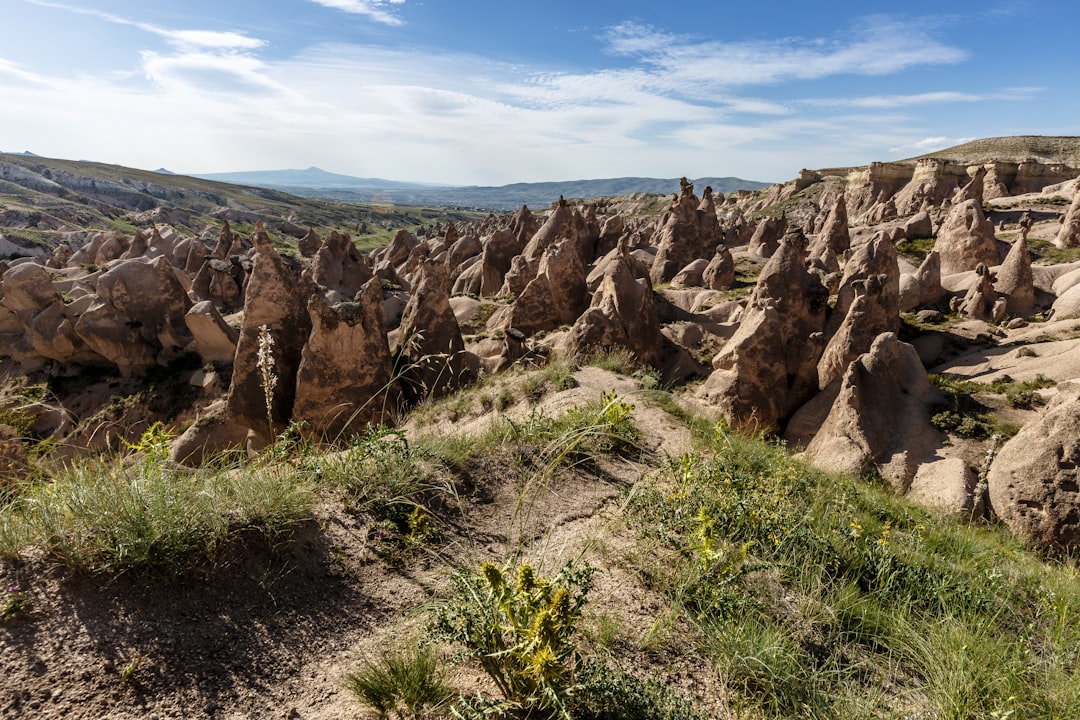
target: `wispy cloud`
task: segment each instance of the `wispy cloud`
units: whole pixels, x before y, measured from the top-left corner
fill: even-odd
[[[1029,101],[1044,89],[1036,87],[1020,87],[1005,89],[990,93],[972,93],[953,91],[941,91],[903,95],[885,95],[844,98],[819,98],[798,101],[799,104],[816,107],[850,107],[872,109],[889,109],[928,104],[961,103]]]
[[[329,8],[366,16],[377,22],[392,25],[400,25],[404,22],[391,11],[388,6],[403,5],[406,0],[309,0],[317,4]]]
[[[232,31],[184,30],[174,30],[96,10],[43,0],[26,0],[32,4],[66,11],[72,13],[94,17],[114,24],[133,27],[157,36],[174,46],[184,48],[202,48],[221,51],[226,50],[253,50],[265,45],[265,41]]]
[[[890,148],[889,152],[895,154],[906,154],[910,152],[917,152],[924,153],[951,147],[970,142],[977,138],[971,137],[959,137],[955,138],[941,136],[937,137],[929,137],[909,143]]]

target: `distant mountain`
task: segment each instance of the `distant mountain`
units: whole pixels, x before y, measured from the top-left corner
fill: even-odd
[[[387,180],[378,178],[363,178],[328,172],[314,166],[303,170],[297,169],[200,174],[192,176],[215,181],[279,189],[305,188],[350,189],[373,189],[377,190],[396,189],[419,189],[440,186]]]
[[[460,206],[496,210],[513,210],[523,205],[546,207],[560,196],[579,199],[640,193],[665,194],[679,192],[679,180],[638,177],[534,183],[518,183],[502,186],[442,186],[392,181],[375,178],[360,178],[332,173],[313,167],[306,170],[290,170],[203,174],[196,177],[224,182],[233,182],[282,190],[304,197],[330,199],[344,202],[387,203],[406,205]],[[731,177],[720,178],[711,177],[692,180],[699,193],[707,186],[721,193],[766,188],[770,184]]]

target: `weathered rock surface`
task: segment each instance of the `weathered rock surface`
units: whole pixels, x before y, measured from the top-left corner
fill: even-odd
[[[694,194],[692,184],[682,177],[680,193],[673,201],[661,224],[656,257],[649,274],[654,285],[669,282],[686,266],[698,259],[711,257],[721,237],[721,232],[711,188],[706,188],[700,201]]]
[[[1078,185],[1071,204],[1064,218],[1063,223],[1055,238],[1055,245],[1060,248],[1071,248],[1080,247],[1080,185]]]
[[[927,255],[915,273],[905,274],[900,277],[898,307],[901,312],[908,312],[920,307],[933,306],[944,297],[945,292],[941,284],[941,269],[940,254],[935,250],[931,250]]]
[[[646,277],[639,279],[635,276],[634,264],[624,246],[617,259],[610,263],[597,290],[593,296],[591,305],[578,319],[570,330],[568,344],[570,352],[584,356],[602,350],[624,348],[632,352],[643,365],[657,367],[660,361],[662,340],[659,321],[650,280]]]
[[[440,396],[469,384],[475,380],[477,367],[471,356],[467,357],[459,325],[450,305],[450,286],[445,266],[430,261],[422,263],[419,273],[419,281],[408,301],[402,317],[397,344],[391,349],[397,365],[406,399],[410,402],[416,402],[423,398]]]
[[[1014,242],[1009,252],[997,272],[997,278],[994,288],[1006,298],[1006,311],[1009,316],[1027,318],[1035,311],[1035,287],[1030,255],[1026,239],[1021,235]]]
[[[365,431],[368,427],[391,423],[400,409],[400,393],[392,375],[392,364],[384,320],[382,289],[378,280],[369,280],[357,295],[355,301],[332,303],[316,292],[308,301],[307,307],[312,327],[311,333],[304,346],[297,376],[293,419],[304,423],[303,432],[321,440],[339,441]]]
[[[952,207],[942,224],[934,248],[941,255],[941,274],[946,275],[973,270],[981,263],[990,267],[998,264],[999,258],[993,227],[986,217],[980,204],[974,200],[968,200]]]
[[[713,360],[713,372],[699,391],[699,396],[736,427],[769,432],[777,429],[793,411],[812,397],[818,390],[817,363],[824,346],[823,333],[828,294],[818,277],[805,268],[807,239],[796,227],[783,238],[778,250],[763,269],[738,329]]]
[[[930,422],[930,409],[938,399],[938,392],[932,385],[915,349],[892,333],[884,333],[874,340],[870,350],[850,364],[844,373],[837,396],[825,421],[806,449],[807,456],[816,466],[829,471],[861,475],[874,470],[898,490],[907,491],[920,463],[933,455],[943,438]]]
[[[1080,477],[1077,469],[1080,464],[1080,385],[1069,383],[1059,387],[1057,395],[1037,419],[1024,426],[1016,435],[1005,443],[992,463],[988,477],[988,490],[993,509],[1012,531],[1036,546],[1061,551],[1067,551],[1080,546]]]

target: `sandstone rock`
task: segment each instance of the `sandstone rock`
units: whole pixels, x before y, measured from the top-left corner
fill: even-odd
[[[486,297],[495,296],[501,291],[506,274],[510,270],[513,258],[521,254],[524,249],[525,243],[515,236],[510,229],[496,231],[483,242],[483,252],[481,258],[481,271],[480,294]]]
[[[1080,283],[1070,288],[1056,299],[1051,308],[1050,317],[1055,320],[1061,320],[1080,317]]]
[[[70,246],[65,243],[61,243],[53,250],[46,262],[46,267],[57,269],[66,267],[74,254]]]
[[[1007,314],[1014,317],[1028,317],[1034,312],[1035,292],[1031,260],[1026,239],[1022,236],[1015,240],[997,273],[996,290],[1005,296],[1007,304]]]
[[[985,514],[984,497],[975,498],[978,482],[977,474],[961,458],[947,458],[920,464],[905,497],[909,500],[934,511],[947,514],[962,514],[969,516],[981,517]]]
[[[225,418],[225,402],[221,400],[209,406],[192,425],[173,441],[169,456],[172,462],[190,467],[198,467],[209,461],[228,453],[244,452],[250,429],[244,426],[231,423]]]
[[[584,271],[577,251],[571,240],[564,240],[548,248],[541,259],[539,269],[534,280],[530,282],[507,312],[504,320],[497,324],[504,329],[513,327],[528,337],[538,332],[556,329],[560,326],[572,324],[588,306],[589,300]]]
[[[994,308],[999,296],[994,288],[995,275],[984,265],[980,264],[976,269],[975,279],[960,304],[958,309],[964,315],[969,318],[990,322],[995,321]]]
[[[934,248],[941,256],[941,274],[947,275],[972,270],[982,263],[990,267],[998,264],[999,257],[993,227],[984,214],[980,203],[974,200],[968,200],[952,207],[942,224]]]
[[[392,376],[392,362],[383,319],[382,290],[378,280],[369,280],[357,295],[355,302],[328,303],[318,292],[307,303],[313,330],[304,347],[298,374],[294,418],[305,423],[304,432],[322,440],[338,441],[365,431],[368,427],[391,423],[400,408],[400,392]]]
[[[856,296],[855,284],[877,275],[880,282],[880,292],[876,300],[880,306],[880,317],[886,319],[888,324],[880,328],[880,332],[899,332],[899,268],[895,246],[879,232],[867,243],[858,247],[845,265],[844,274],[840,282],[834,309],[828,320],[825,338],[831,338],[845,319]]]
[[[391,353],[395,357],[406,399],[412,403],[431,396],[437,397],[469,384],[476,379],[476,365],[466,354],[460,329],[450,304],[449,278],[444,265],[426,262],[421,266],[418,285],[410,297],[402,317],[398,342]]]
[[[930,409],[938,399],[938,392],[933,386],[914,348],[902,342],[892,333],[885,333],[876,338],[869,351],[850,364],[845,372],[831,410],[820,430],[806,448],[806,454],[814,465],[828,471],[862,475],[873,468],[896,489],[906,492],[921,462],[932,455],[943,439],[930,422]]]
[[[979,165],[969,182],[959,189],[954,196],[953,201],[954,205],[969,201],[973,201],[977,203],[981,206],[984,199],[984,183],[987,173],[986,167]]]
[[[821,241],[838,257],[850,248],[850,237],[848,227],[848,218],[845,197],[842,192],[837,197],[825,220],[824,224],[818,234]]]
[[[118,263],[100,277],[97,286],[97,300],[76,320],[74,329],[86,345],[118,367],[122,375],[128,376],[143,372],[153,366],[169,364],[192,340],[184,318],[192,303],[178,281],[167,258],[161,257],[151,263],[143,260],[129,260]]]
[[[621,263],[628,263],[632,274],[635,279],[649,278],[649,268],[629,250],[624,238],[620,245],[596,262],[594,267],[586,277],[586,284],[589,294],[595,293],[603,281],[604,276],[615,270],[615,266]]]
[[[211,301],[202,301],[192,306],[183,318],[194,340],[197,352],[204,364],[232,365],[240,333],[234,328],[226,323]]]
[[[298,243],[298,249],[302,257],[309,258],[315,257],[316,254],[322,246],[322,240],[312,227]]]
[[[842,376],[851,362],[871,349],[873,342],[883,333],[896,330],[895,316],[889,314],[888,303],[882,302],[881,296],[889,281],[888,275],[872,275],[867,278],[854,281],[852,285],[856,296],[838,330],[832,335],[817,365],[818,383],[821,389]]]
[[[767,217],[762,219],[755,229],[749,242],[748,251],[753,254],[763,258],[771,258],[776,251],[787,229],[787,221],[784,215],[778,218]]]
[[[1055,238],[1055,245],[1060,248],[1071,248],[1080,247],[1080,184],[1078,184],[1072,202],[1063,219],[1062,225]]]
[[[622,348],[630,350],[642,365],[657,367],[661,358],[661,334],[651,283],[648,277],[637,279],[634,265],[624,245],[617,260],[609,265],[588,309],[577,319],[569,333],[568,345],[571,352],[584,356],[603,350]]]
[[[916,239],[933,237],[934,233],[932,220],[928,212],[922,211],[909,218],[903,223],[902,227],[904,239],[911,240]]]
[[[449,269],[453,269],[457,268],[467,260],[479,255],[483,252],[484,247],[479,237],[475,234],[469,233],[450,244],[446,263]]]
[[[712,290],[724,290],[732,287],[735,282],[735,271],[734,260],[730,251],[725,247],[721,245],[714,256],[709,262],[702,274],[703,285]]]
[[[988,490],[993,509],[1012,531],[1035,546],[1055,551],[1068,551],[1080,545],[1080,478],[1076,469],[1080,464],[1080,386],[1070,383],[1059,386],[1057,395],[1036,420],[1030,422],[1003,446],[991,465],[988,477]]]
[[[824,348],[823,333],[828,295],[817,276],[805,268],[807,239],[796,227],[783,238],[779,248],[763,269],[738,329],[713,359],[714,371],[699,390],[699,396],[737,428],[767,432],[775,430],[800,406],[809,400],[818,390],[817,363]]]
[[[700,287],[704,286],[703,273],[708,268],[710,260],[703,258],[699,258],[680,270],[671,280],[672,287],[677,288],[683,288]]]
[[[243,323],[235,357],[226,413],[229,422],[247,427],[255,432],[255,446],[264,446],[286,427],[292,417],[296,386],[296,378],[303,349],[311,330],[311,320],[307,310],[307,299],[312,293],[311,285],[303,280],[299,270],[286,262],[273,247],[260,223],[254,235],[255,253],[251,274],[246,287]],[[259,362],[260,338],[265,331],[273,343],[263,356],[272,358],[272,371],[278,380],[271,390],[269,408]]]
[[[657,254],[650,271],[651,283],[658,284],[671,281],[679,271],[695,260],[711,257],[721,236],[720,225],[717,217],[711,188],[707,188],[700,202],[693,192],[693,186],[685,177],[680,180],[681,191],[672,202],[661,223],[660,235],[657,244]]]
[[[332,304],[344,301],[350,301],[372,277],[372,273],[363,257],[352,242],[348,235],[334,231],[314,256],[311,267],[311,278],[317,286],[326,293],[328,301]]]
[[[902,275],[900,279],[898,303],[898,307],[901,312],[908,312],[920,307],[924,307],[934,305],[944,297],[945,292],[941,284],[941,271],[940,254],[935,250],[931,250],[915,273]]]

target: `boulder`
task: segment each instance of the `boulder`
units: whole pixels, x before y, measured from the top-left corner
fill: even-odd
[[[942,435],[930,423],[931,409],[939,399],[939,391],[934,388],[914,348],[900,341],[894,333],[884,333],[874,340],[870,350],[851,363],[845,371],[830,411],[820,429],[806,448],[806,455],[815,466],[828,471],[860,475],[875,471],[892,486],[902,492],[908,489],[920,464],[934,453],[942,441]]]
[[[735,269],[734,260],[731,253],[725,246],[721,245],[702,273],[702,282],[705,287],[712,290],[724,290],[732,287],[735,282]]]
[[[194,340],[195,346],[202,362],[219,366],[232,364],[239,338],[239,331],[226,323],[211,301],[202,301],[192,306],[183,318]]]
[[[932,306],[938,302],[944,297],[945,291],[941,284],[941,269],[940,254],[935,250],[931,250],[915,273],[906,274],[901,276],[899,286],[898,309],[902,312],[908,312],[920,307]]]
[[[1069,383],[1059,386],[1057,395],[1036,419],[1027,424],[1012,438],[1004,444],[992,462],[987,479],[990,501],[995,512],[1013,531],[1034,546],[1054,551],[1069,551],[1080,546],[1080,476],[1077,469],[1080,464],[1080,385]]]
[[[311,276],[313,281],[327,296],[328,301],[332,304],[344,301],[350,301],[372,277],[372,273],[364,257],[355,247],[348,235],[333,231],[325,243],[317,250],[311,265]]]
[[[312,227],[298,242],[298,249],[302,257],[309,258],[313,258],[323,245],[322,240]]]
[[[995,275],[984,265],[980,264],[976,269],[974,280],[963,299],[957,305],[957,310],[966,317],[987,322],[998,322],[1001,318],[996,317],[995,309],[998,299],[998,295],[994,288]]]
[[[704,258],[699,258],[680,270],[671,280],[672,287],[677,288],[684,288],[701,287],[704,285],[703,274],[709,265],[709,260]]]
[[[189,467],[198,467],[227,453],[244,452],[250,430],[246,427],[229,422],[225,416],[225,401],[221,400],[212,404],[178,437],[172,443],[169,456],[172,462]]]
[[[304,423],[303,432],[321,440],[338,441],[363,432],[370,427],[391,423],[400,408],[400,393],[392,375],[392,363],[384,322],[382,289],[378,280],[368,280],[352,302],[330,303],[318,292],[307,301],[312,330],[304,346],[297,378],[296,400],[293,412],[294,419]]]

